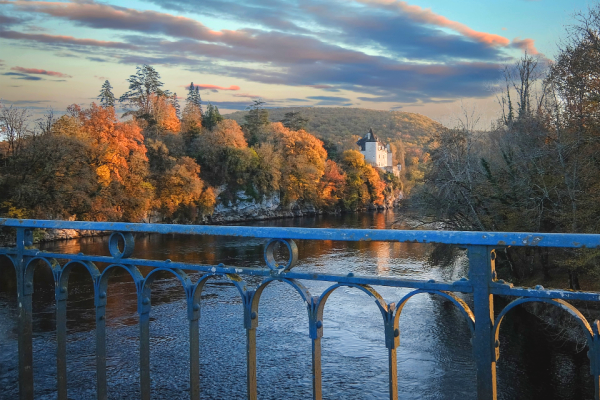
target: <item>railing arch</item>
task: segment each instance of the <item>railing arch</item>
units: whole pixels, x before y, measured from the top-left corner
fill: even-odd
[[[403,308],[410,299],[416,295],[423,293],[439,296],[449,301],[457,307],[457,308],[465,318],[472,335],[474,334],[475,324],[475,316],[466,302],[451,292],[443,291],[418,289],[407,294],[397,303],[394,324],[395,328],[398,328],[399,321]]]

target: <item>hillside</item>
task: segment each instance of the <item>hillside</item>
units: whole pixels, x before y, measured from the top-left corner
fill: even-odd
[[[306,126],[306,130],[324,141],[327,148],[334,144],[338,151],[350,149],[357,149],[355,142],[371,128],[385,142],[391,143],[394,147],[394,154],[398,153],[397,162],[404,164],[404,153],[409,157],[420,157],[422,153],[422,148],[432,133],[443,128],[442,125],[423,115],[396,111],[384,111],[355,108],[342,108],[309,107],[305,108],[282,108],[268,109],[271,121],[281,121],[286,113],[292,111],[299,111],[301,115],[309,120]],[[226,118],[233,119],[242,125],[246,111],[239,111],[223,116]]]

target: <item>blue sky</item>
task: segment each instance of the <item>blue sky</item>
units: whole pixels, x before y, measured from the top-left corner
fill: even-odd
[[[574,23],[573,14],[597,3],[581,0],[502,0],[414,0],[408,1],[386,0],[209,0],[93,1],[53,2],[0,0],[0,97],[4,103],[41,110],[51,107],[59,113],[72,103],[85,105],[93,101],[105,79],[110,81],[117,97],[127,90],[127,76],[134,74],[136,65],[151,64],[160,72],[166,88],[184,97],[189,81],[201,85],[203,100],[215,103],[224,112],[242,109],[256,98],[263,98],[269,107],[290,106],[344,106],[417,112],[442,120],[455,111],[459,103],[475,107],[489,120],[495,112],[493,89],[503,66],[514,62],[524,51],[552,59],[567,25]]]

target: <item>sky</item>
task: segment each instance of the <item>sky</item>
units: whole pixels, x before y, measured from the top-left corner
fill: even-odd
[[[486,124],[499,110],[494,101],[503,66],[512,64],[526,51],[543,59],[551,59],[556,55],[567,26],[575,23],[574,14],[596,4],[587,0],[300,0],[144,0],[99,2],[92,0],[55,2],[0,0],[0,98],[5,106],[28,107],[36,114],[51,108],[60,115],[70,103],[87,105],[96,100],[103,82],[109,79],[117,98],[128,89],[127,79],[142,64],[152,65],[161,75],[164,87],[184,99],[190,82],[200,86],[203,101],[217,105],[222,113],[245,109],[254,99],[262,99],[268,107],[334,106],[417,112],[447,124],[464,108],[481,115]]]

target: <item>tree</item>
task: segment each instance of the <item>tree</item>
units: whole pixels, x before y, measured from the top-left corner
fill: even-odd
[[[220,122],[224,119],[219,112],[218,107],[213,105],[209,101],[206,112],[202,119],[202,123],[203,127],[210,130],[214,128]]]
[[[162,89],[163,84],[160,80],[160,75],[153,67],[146,65],[136,67],[137,71],[136,74],[130,76],[127,80],[129,83],[129,90],[120,97],[119,101],[126,104],[130,109],[124,115],[133,115],[138,118],[149,119],[152,115],[152,95],[159,97],[171,97],[170,92]]]
[[[84,140],[88,142],[90,147],[90,164],[96,176],[96,190],[89,213],[83,217],[90,220],[137,221],[145,218],[151,207],[154,189],[148,180],[148,160],[141,130],[135,121],[119,122],[116,117],[114,108],[102,108],[93,103],[89,109],[82,109],[76,105],[70,106],[68,110],[72,117],[77,119],[80,127],[78,135]]]
[[[198,86],[195,86],[193,82],[191,82],[190,86],[186,89],[188,89],[188,94],[186,100],[187,104],[192,104],[196,106],[200,112],[201,115],[202,113],[202,102],[200,93],[199,89],[200,90]]]
[[[319,182],[324,173],[327,154],[321,141],[314,136],[302,130],[298,131],[293,131],[284,127],[281,123],[271,123],[269,133],[276,148],[281,154],[283,160],[282,167],[282,175],[280,187],[282,194],[282,200],[285,205],[301,199],[310,204],[317,204],[319,196],[318,187]]]
[[[29,138],[24,144],[20,152],[10,159],[10,163],[3,171],[0,181],[0,192],[3,193],[0,203],[4,202],[3,207],[12,207],[19,209],[27,210],[27,217],[32,218],[52,219],[59,218],[83,217],[90,210],[92,198],[95,188],[95,174],[90,165],[88,144],[75,136],[66,136],[50,133]]]
[[[343,153],[341,164],[346,175],[345,184],[345,190],[342,203],[345,209],[353,211],[371,204],[379,205],[383,204],[383,192],[385,185],[380,178],[379,173],[370,164],[366,163],[363,155],[359,152],[355,150],[348,150]]]
[[[112,87],[108,80],[105,80],[101,88],[100,94],[99,94],[98,98],[102,107],[114,107],[116,99],[112,91]]]
[[[292,130],[296,130],[305,129],[306,124],[308,123],[309,119],[303,116],[300,112],[296,111],[293,111],[285,113],[284,119],[280,121],[285,127]]]
[[[178,99],[177,94],[178,93],[173,93],[172,97],[171,98],[171,103],[170,103],[174,109],[176,114],[176,118],[181,119],[181,110]]]
[[[252,101],[254,102],[246,108],[248,112],[244,117],[245,122],[243,126],[248,143],[252,146],[260,141],[261,132],[269,125],[269,116],[268,112],[264,107],[265,102],[260,99]]]
[[[0,103],[0,135],[8,142],[8,152],[12,157],[18,154],[22,147],[26,138],[32,134],[29,128],[29,121],[30,115],[28,110],[24,108],[16,108],[13,106],[7,107]]]

